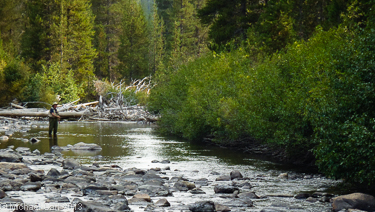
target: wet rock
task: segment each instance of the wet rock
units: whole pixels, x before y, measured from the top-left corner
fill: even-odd
[[[351,193],[353,194],[344,195],[336,197],[332,199],[332,210],[336,212],[345,209],[358,209],[368,211],[375,211],[375,197],[373,196],[361,193]]]
[[[40,140],[36,138],[32,137],[34,138],[30,138],[29,141],[29,142],[34,144],[35,143],[41,142],[40,141]]]
[[[8,195],[2,190],[0,190],[0,199],[2,199]]]
[[[29,182],[27,183],[26,183],[20,187],[20,190],[25,191],[38,191],[41,187],[41,183],[39,182]]]
[[[318,201],[318,199],[313,197],[309,197],[305,200],[308,202],[312,202],[313,203]]]
[[[203,191],[203,190],[199,188],[195,188],[189,191],[189,192],[193,194],[205,194],[207,193]]]
[[[40,155],[41,154],[39,150],[37,149],[35,149],[32,153],[36,155]]]
[[[243,177],[243,175],[237,170],[233,170],[235,171],[230,172],[230,176],[231,180],[236,179],[242,179]]]
[[[14,205],[13,206],[18,204],[22,204],[24,202],[21,199],[17,199],[9,197],[5,197],[5,198],[0,199],[0,205],[10,206]]]
[[[76,144],[71,147],[71,150],[86,151],[99,151],[103,149],[99,146],[99,145],[91,143],[86,143],[80,142]]]
[[[311,196],[309,193],[300,193],[296,195],[293,197],[296,199],[306,199]]]
[[[222,175],[224,176],[220,176],[216,178],[216,181],[230,181],[231,179],[231,177],[227,175]]]
[[[189,210],[193,212],[214,212],[216,210],[215,207],[215,203],[211,201],[199,201],[201,202],[196,202],[190,205],[189,206]]]
[[[102,186],[89,185],[91,186],[88,186],[82,189],[83,195],[98,195],[97,191],[100,190],[110,190],[106,187]]]
[[[248,198],[243,198],[245,199],[234,199],[228,202],[222,203],[225,205],[229,207],[253,207],[253,201]]]
[[[219,204],[216,203],[215,206],[215,210],[218,212],[228,212],[232,210],[227,206]]]
[[[132,198],[128,200],[130,206],[131,205],[148,205],[149,203],[149,202],[142,198],[133,198],[135,197]]]
[[[241,198],[247,198],[253,199],[257,199],[261,198],[254,193],[256,192],[244,192],[246,193],[242,193],[238,194],[238,197]]]
[[[18,169],[10,171],[9,174],[20,175],[28,175],[26,174],[30,173],[30,169],[28,168],[21,168],[23,169]]]
[[[20,147],[16,148],[16,151],[21,154],[30,153],[31,153],[30,148],[26,147]]]
[[[216,185],[214,188],[214,192],[217,193],[232,193],[237,190],[239,190],[239,189],[233,186],[229,185]]]
[[[140,185],[138,188],[140,192],[146,193],[151,196],[170,196],[171,194],[170,190],[166,186],[150,185]]]
[[[175,183],[174,186],[176,188],[180,191],[186,191],[196,188],[195,184],[187,181],[179,181]]]
[[[126,211],[130,212],[131,210],[129,206],[128,207],[128,203],[127,201],[125,202],[117,203],[115,207],[117,209],[115,210],[122,211]]]
[[[214,175],[220,175],[220,173],[215,171],[213,171],[209,174]]]
[[[21,162],[22,160],[22,156],[18,154],[6,151],[0,151],[0,162]]]
[[[134,198],[143,199],[148,202],[151,202],[151,197],[147,194],[141,193],[137,193],[139,194],[136,194],[132,197]]]
[[[60,196],[55,196],[57,197],[52,197],[47,199],[46,202],[47,203],[55,202],[56,203],[68,203],[70,202],[69,198],[62,196],[64,197]]]
[[[48,177],[57,178],[60,176],[60,172],[56,169],[55,168],[51,168],[47,174],[46,176]]]
[[[261,212],[287,212],[285,210],[275,209],[273,209],[265,208],[260,211]]]
[[[170,204],[167,199],[163,198],[164,199],[159,199],[155,204],[156,206],[163,207],[169,207],[170,205]]]
[[[63,162],[63,167],[64,169],[68,169],[72,170],[76,168],[80,167],[80,165],[76,160],[72,159],[65,159]]]
[[[161,163],[164,164],[169,164],[171,162],[168,160],[162,160]]]
[[[246,181],[245,182],[241,181],[238,181],[234,180],[233,182],[232,180],[232,185],[236,187],[240,187],[244,189],[251,189],[252,187],[250,183]]]
[[[159,161],[157,160],[152,160],[151,163],[159,163]]]
[[[283,179],[288,179],[288,173],[282,173],[277,177]]]
[[[103,204],[98,202],[90,201],[83,201],[79,199],[76,199],[72,201],[75,202],[77,202],[75,206],[75,210],[73,211],[78,212],[113,212],[114,210]]]
[[[8,141],[9,139],[9,137],[7,136],[0,136],[0,141]]]
[[[196,179],[194,183],[197,185],[204,186],[208,186],[208,179],[204,178],[201,178],[197,180]]]

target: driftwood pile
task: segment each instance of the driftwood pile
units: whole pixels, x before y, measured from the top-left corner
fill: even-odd
[[[99,100],[92,102],[76,104],[80,99],[66,104],[58,105],[57,109],[62,119],[70,119],[72,118],[80,120],[105,121],[134,121],[148,123],[157,122],[158,117],[147,112],[144,106],[135,105],[136,99],[130,95],[126,98],[123,94],[123,90],[136,93],[141,91],[149,93],[150,85],[150,80],[146,77],[145,79],[133,81],[131,85],[121,89],[122,83],[114,87],[119,91],[106,93],[104,96],[100,95]],[[17,104],[11,103],[9,109],[0,109],[0,117],[35,117],[39,118],[48,117],[49,108],[26,108]]]

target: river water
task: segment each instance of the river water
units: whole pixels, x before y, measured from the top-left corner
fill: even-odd
[[[254,200],[254,207],[242,211],[279,211],[330,211],[330,203],[321,201],[311,202],[293,198],[297,194],[303,192],[307,193],[324,192],[338,183],[302,167],[292,167],[272,162],[250,155],[222,148],[194,143],[158,135],[154,130],[154,126],[125,122],[62,122],[59,127],[57,140],[48,138],[48,127],[46,122],[34,124],[28,131],[14,133],[8,142],[0,142],[0,148],[5,148],[9,145],[30,147],[31,151],[38,149],[41,153],[50,152],[51,146],[55,145],[62,146],[73,145],[79,142],[95,143],[101,146],[103,150],[96,152],[75,152],[71,151],[63,152],[64,157],[75,158],[83,164],[90,164],[94,163],[117,165],[124,169],[134,167],[142,169],[159,168],[163,169],[169,165],[171,171],[166,174],[170,177],[182,176],[188,179],[196,179],[205,178],[214,183],[218,175],[211,174],[216,171],[222,175],[228,175],[233,170],[239,170],[243,176],[249,178],[252,189],[257,195],[264,198]],[[203,185],[202,189],[207,193],[203,196],[194,196],[189,193],[179,193],[167,199],[172,203],[182,203],[186,204],[207,199],[217,202],[223,202],[221,197],[215,195],[212,187],[205,188]],[[39,138],[40,142],[33,144],[27,142],[32,137]],[[288,173],[290,179],[283,179],[277,176],[283,173]],[[154,163],[155,161],[170,160],[170,164]],[[136,207],[135,211],[144,211]]]

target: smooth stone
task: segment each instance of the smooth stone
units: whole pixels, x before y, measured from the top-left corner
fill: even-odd
[[[214,212],[216,211],[215,207],[215,203],[212,201],[198,201],[200,202],[196,202],[190,205],[189,206],[189,210],[193,212]]]

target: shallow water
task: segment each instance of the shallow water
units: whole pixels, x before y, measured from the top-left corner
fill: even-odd
[[[239,170],[245,177],[249,178],[254,190],[258,196],[269,196],[265,199],[254,200],[255,207],[245,211],[259,211],[266,208],[282,211],[330,211],[330,204],[321,202],[310,203],[305,200],[298,200],[291,197],[300,192],[313,192],[318,191],[323,192],[328,188],[336,184],[338,182],[326,178],[301,167],[291,167],[260,159],[254,156],[218,147],[204,145],[161,136],[154,132],[153,126],[134,123],[116,122],[62,122],[59,126],[57,139],[49,139],[47,122],[36,124],[27,132],[13,134],[9,141],[0,143],[0,148],[5,148],[10,145],[30,147],[32,151],[37,148],[41,153],[50,152],[51,146],[56,145],[62,146],[73,145],[79,142],[96,143],[102,147],[102,151],[94,152],[77,152],[69,151],[63,152],[64,156],[74,158],[85,164],[91,164],[95,162],[101,164],[115,164],[124,169],[134,167],[145,169],[170,167],[170,172],[165,173],[166,176],[171,177],[183,174],[184,178],[193,179],[205,178],[214,183],[217,176],[211,173],[216,171],[222,175],[228,175],[233,170]],[[193,195],[189,193],[179,193],[167,199],[172,203],[180,203],[187,204],[205,199],[223,203],[230,201],[215,195],[212,188],[208,188],[202,187],[206,194],[202,195]],[[298,176],[292,179],[281,179],[277,176],[282,173],[287,173],[291,176]],[[170,164],[153,163],[152,160],[171,160]],[[40,142],[33,144],[27,141],[32,137],[39,138]],[[136,212],[144,209],[134,208]]]

